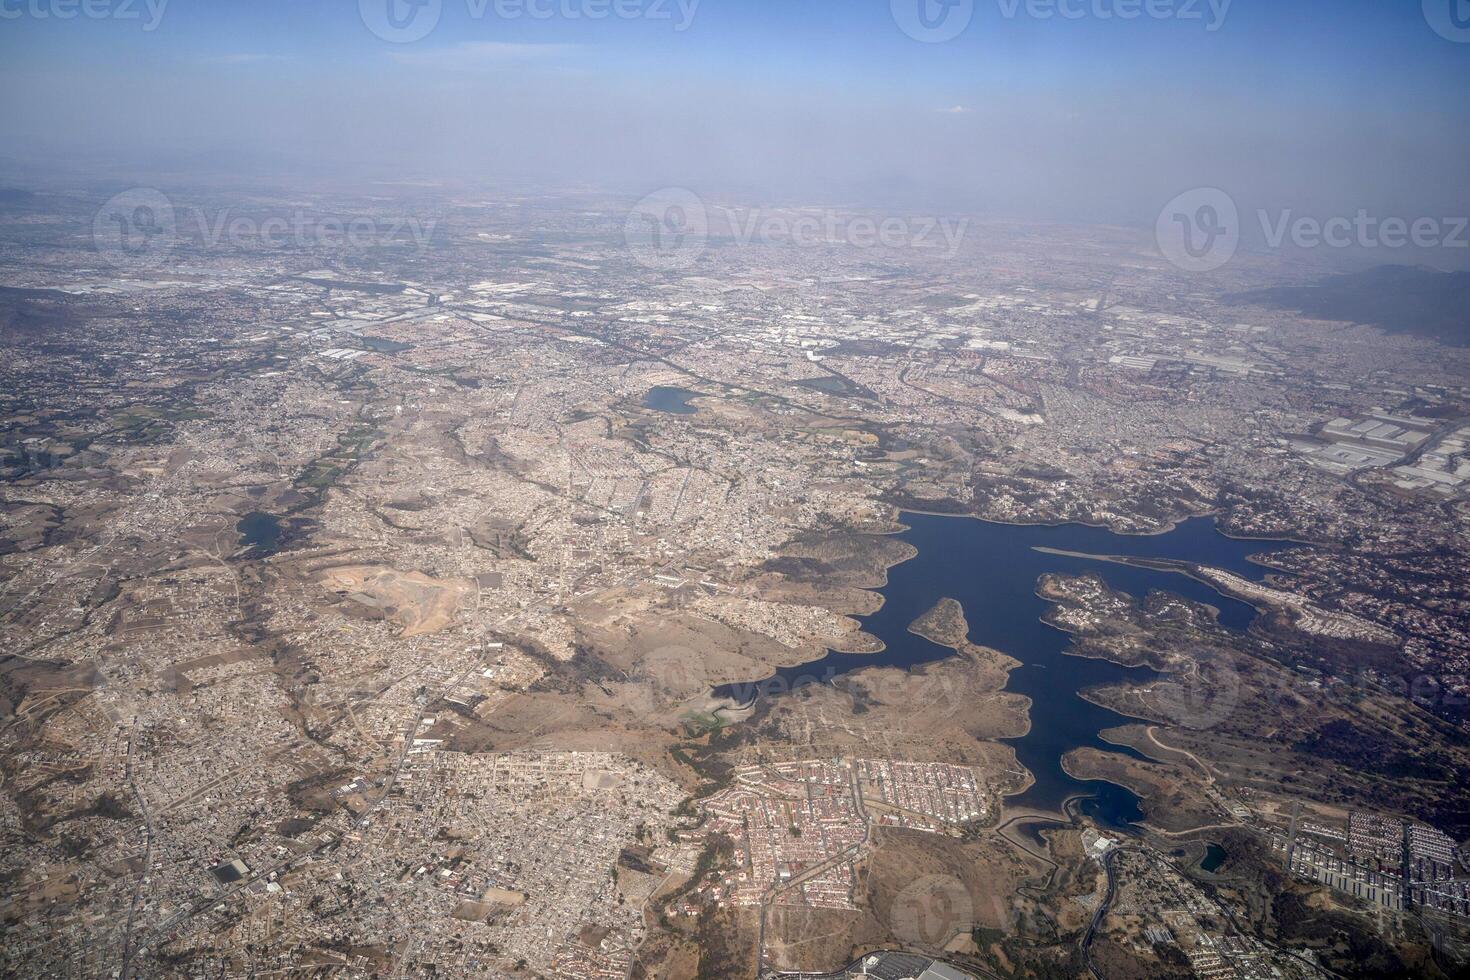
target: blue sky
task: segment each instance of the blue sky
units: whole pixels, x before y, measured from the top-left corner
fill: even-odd
[[[1432,29],[1418,0],[1232,0],[1215,31],[1221,0],[1135,0],[1189,16],[1101,18],[1131,0],[1067,0],[1082,16],[1044,18],[1019,0],[976,0],[968,29],[943,43],[921,43],[901,31],[889,0],[698,0],[631,0],[636,17],[498,16],[494,1],[444,0],[434,31],[415,43],[391,44],[370,32],[355,0],[152,0],[87,0],[112,16],[57,18],[57,6],[82,0],[0,0],[0,155],[199,161],[365,170],[613,183],[666,182],[809,192],[917,191],[1020,212],[1066,198],[1126,214],[1166,188],[1235,181],[1244,191],[1328,206],[1467,206],[1462,168],[1470,142],[1470,44],[1447,40]],[[525,0],[584,11],[600,0]]]
[[[1001,79],[1044,85],[1105,78],[1172,83],[1213,72],[1230,71],[1235,82],[1289,77],[1321,89],[1412,91],[1447,102],[1458,93],[1437,81],[1470,80],[1470,48],[1444,40],[1429,28],[1417,0],[1231,0],[1217,31],[1203,26],[1215,18],[1209,0],[1156,0],[1202,18],[1099,19],[1091,9],[1116,9],[1121,0],[1070,0],[1090,13],[1075,20],[1029,17],[1025,2],[1007,17],[1012,0],[975,0],[971,27],[947,44],[920,44],[898,30],[887,0],[625,0],[651,13],[637,18],[497,17],[493,1],[476,16],[477,0],[444,0],[437,26],[427,38],[409,45],[387,45],[365,29],[355,0],[151,0],[92,0],[123,11],[119,16],[63,19],[31,13],[69,0],[0,0],[0,51],[11,66],[47,66],[93,71],[99,59],[127,59],[126,71],[139,73],[211,59],[242,55],[291,61],[299,73],[381,64],[395,51],[447,51],[467,43],[577,46],[578,58],[612,70],[692,71],[737,82],[754,69],[789,80],[838,81],[863,88],[933,84],[940,88]],[[525,0],[529,3],[585,9],[589,0]],[[162,6],[156,29],[144,30],[158,4]],[[687,29],[675,29],[692,5]]]

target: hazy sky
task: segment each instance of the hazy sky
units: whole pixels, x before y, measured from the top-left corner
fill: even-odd
[[[1437,34],[1425,12],[1436,0],[1139,0],[1058,0],[1073,17],[1042,0],[907,0],[472,0],[434,0],[418,11],[402,0],[166,0],[0,0],[0,155],[17,159],[411,176],[468,176],[590,183],[636,191],[674,184],[720,193],[949,206],[1022,216],[1152,222],[1162,202],[1194,186],[1224,187],[1246,209],[1291,207],[1298,213],[1450,216],[1470,213],[1470,1],[1443,0],[1442,28],[1454,35],[1449,4],[1460,3],[1466,38],[1456,42]],[[434,29],[418,41],[391,44],[368,28],[375,23]],[[927,44],[906,34],[899,22],[951,32],[968,12],[968,26],[951,40]]]

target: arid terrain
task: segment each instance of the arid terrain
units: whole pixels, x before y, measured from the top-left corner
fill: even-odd
[[[1238,262],[1207,287],[1164,263],[1127,230],[975,224],[959,254],[725,243],[674,271],[637,262],[622,237],[625,201],[545,195],[489,205],[465,187],[423,192],[435,229],[426,243],[386,236],[367,249],[219,247],[184,238],[159,263],[98,262],[72,235],[99,207],[83,188],[60,187],[44,198],[4,204],[0,301],[0,825],[0,965],[8,976],[159,977],[305,975],[708,978],[841,969],[873,950],[939,958],[976,977],[1454,975],[1463,954],[1466,799],[1470,499],[1316,467],[1289,443],[1335,419],[1390,414],[1448,444],[1470,416],[1470,354],[1430,339],[1227,302],[1223,297],[1317,272]],[[1093,555],[1090,573],[1026,576],[1075,663],[1135,664],[1148,674],[1087,689],[1073,710],[1038,703],[1012,686],[1032,651],[980,645],[981,610],[955,600],[961,567],[898,626],[936,649],[914,664],[868,629],[885,610],[891,577],[919,553],[902,535],[920,512],[1030,527],[1074,522],[1126,535],[1161,533],[1207,515],[1231,535],[1293,539],[1259,583],[1205,562]],[[1062,747],[1078,791],[1048,808],[1022,802],[1038,781],[1017,748],[1089,703],[1118,713],[1098,744]],[[1406,866],[1348,827],[1415,842],[1411,901],[1378,901],[1379,887]],[[1159,574],[1214,601],[1110,586],[1116,569]],[[204,186],[189,202],[268,215],[285,191],[238,200]],[[379,197],[338,192],[333,205],[391,227]],[[1137,800],[1138,819],[1116,817],[1094,798],[1101,783]],[[1245,629],[1222,624],[1219,608],[1242,599],[1260,611]]]

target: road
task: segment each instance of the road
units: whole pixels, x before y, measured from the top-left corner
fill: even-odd
[[[123,980],[128,980],[131,974],[131,965],[134,954],[133,937],[134,925],[144,890],[151,874],[153,855],[154,827],[151,813],[146,800],[138,787],[135,772],[135,745],[136,733],[130,733],[127,755],[127,779],[142,812],[145,830],[145,849],[143,870],[135,887],[124,932],[122,959],[119,976]]]
[[[1104,857],[1103,866],[1107,879],[1107,890],[1104,898],[1095,912],[1081,943],[1081,947],[1085,965],[1095,980],[1104,980],[1101,974],[1095,967],[1091,958],[1091,947],[1097,932],[1115,897],[1117,884],[1113,866],[1115,855],[1124,848],[1113,848]]]
[[[862,839],[827,860],[804,871],[786,883],[774,885],[762,898],[757,950],[757,963],[758,975],[765,962],[766,925],[768,912],[776,897],[843,863],[852,861],[865,848],[872,837],[872,827],[863,804],[860,786],[855,768],[848,773],[850,791],[852,795],[856,813],[863,820],[864,834]]]

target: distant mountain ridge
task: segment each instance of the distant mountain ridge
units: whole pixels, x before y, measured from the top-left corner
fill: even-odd
[[[1295,312],[1314,319],[1350,322],[1377,327],[1391,333],[1401,333],[1435,339],[1454,346],[1470,346],[1470,272],[1447,273],[1422,267],[1386,265],[1353,274],[1330,277],[1310,285],[1276,287],[1227,295],[1224,302],[1236,305],[1255,305]]]

